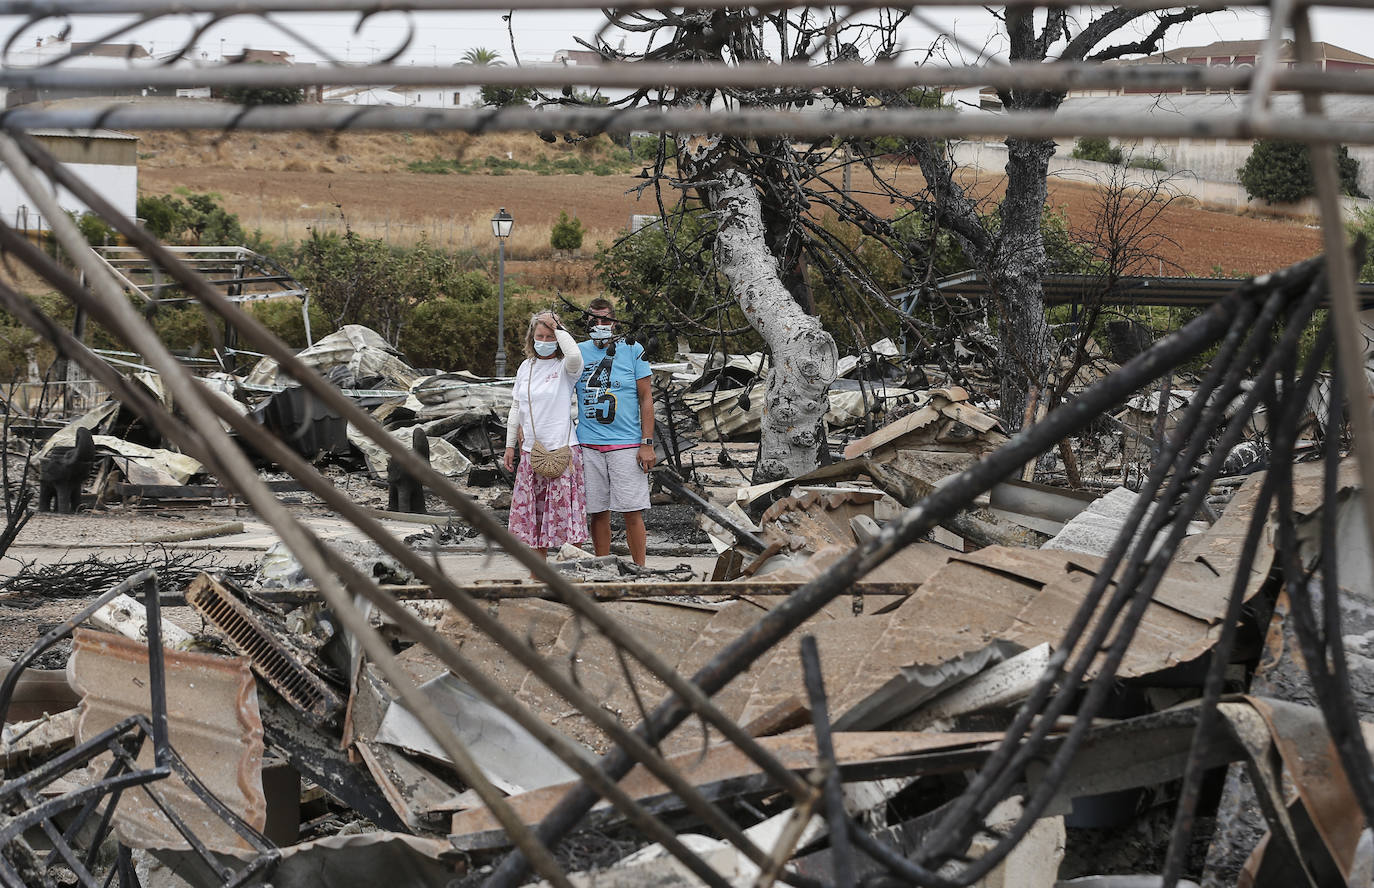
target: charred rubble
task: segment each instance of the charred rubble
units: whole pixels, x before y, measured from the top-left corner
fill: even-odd
[[[52,333],[106,394],[63,426],[11,447],[11,489],[95,448],[79,507],[124,515],[187,508],[241,514],[143,544],[220,546],[257,531],[264,551],[251,570],[174,562],[92,574],[65,619],[46,627],[9,663],[1,689],[0,884],[362,886],[403,878],[406,884],[914,885],[1367,884],[1374,865],[1369,727],[1374,596],[1362,482],[1352,456],[1328,325],[1302,344],[1325,288],[1319,259],[1248,283],[1183,328],[1114,365],[1099,351],[1075,370],[1069,399],[1010,436],[988,398],[997,381],[973,364],[958,381],[882,342],[842,361],[827,420],[831,461],[805,476],[755,486],[749,477],[767,363],[763,355],[683,355],[654,369],[664,448],[655,497],[686,528],[652,540],[649,568],[568,547],[544,564],[503,530],[507,480],[498,462],[510,390],[501,380],[414,371],[374,331],[349,326],[297,354],[259,338],[266,356],[245,375],[193,376],[163,355],[126,374]],[[504,549],[537,581],[484,581],[444,571],[440,553]],[[137,319],[91,305],[132,339]],[[20,570],[3,596],[35,596]],[[23,406],[13,401],[6,429],[24,427]]]

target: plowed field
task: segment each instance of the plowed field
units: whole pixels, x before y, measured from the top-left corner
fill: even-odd
[[[639,200],[633,190],[644,181],[631,175],[542,175],[519,169],[504,175],[409,172],[407,162],[436,156],[478,158],[498,155],[517,161],[571,153],[565,146],[546,146],[532,136],[503,136],[439,144],[432,135],[405,142],[402,134],[342,137],[335,141],[289,134],[235,134],[213,147],[151,140],[140,170],[140,188],[147,193],[168,193],[180,187],[220,193],[245,224],[275,238],[299,238],[311,227],[338,228],[346,223],[364,235],[410,244],[422,235],[441,245],[489,251],[493,248],[488,219],[503,206],[518,220],[507,256],[515,261],[549,259],[548,231],[561,210],[581,219],[588,231],[582,256],[590,256],[598,240],[609,240],[628,223],[631,214],[658,212],[651,189]],[[1294,221],[1254,217],[1204,209],[1179,200],[1163,212],[1155,228],[1170,240],[1158,249],[1164,274],[1261,273],[1290,264],[1320,251],[1319,231]],[[1088,226],[1096,210],[1098,190],[1092,185],[1051,180],[1050,204],[1066,213],[1071,227]],[[916,193],[923,185],[918,171],[906,167],[886,170],[885,177],[904,191]],[[972,188],[994,200],[1000,184],[986,172]],[[886,197],[875,195],[865,200],[879,213],[893,211]],[[853,186],[860,193],[873,185],[856,169]]]

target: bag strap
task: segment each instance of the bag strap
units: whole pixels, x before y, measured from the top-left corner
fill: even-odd
[[[536,431],[533,411],[532,394],[532,378],[535,366],[534,359],[527,359],[528,372],[527,377],[527,402],[529,410],[529,414],[531,430],[531,437],[534,445],[543,446],[538,440]]]

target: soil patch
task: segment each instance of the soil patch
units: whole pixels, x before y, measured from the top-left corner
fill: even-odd
[[[656,214],[659,206],[651,190],[636,193],[643,180],[634,175],[542,175],[525,169],[496,174],[411,172],[409,163],[434,157],[506,157],[524,163],[590,151],[573,145],[549,146],[528,133],[475,137],[447,134],[369,134],[329,136],[241,133],[214,139],[172,134],[141,134],[140,186],[143,193],[169,193],[179,188],[220,193],[245,226],[273,239],[296,240],[315,230],[342,230],[346,225],[363,235],[405,245],[423,239],[448,248],[467,249],[494,259],[489,219],[504,206],[516,219],[515,233],[507,244],[508,273],[529,275],[528,285],[576,291],[595,289],[591,258],[599,241],[610,242],[628,225],[632,214]],[[1155,228],[1173,242],[1162,247],[1158,270],[1165,274],[1209,275],[1219,268],[1224,275],[1265,273],[1320,252],[1320,230],[1289,220],[1267,219],[1202,208],[1179,199],[1160,216]],[[887,163],[878,169],[882,185],[866,170],[854,168],[852,190],[872,211],[889,216],[901,207],[890,202],[883,184],[906,194],[919,194],[925,182],[911,164]],[[1067,216],[1071,229],[1090,225],[1102,191],[1094,184],[1051,180],[1050,206]],[[549,244],[549,230],[561,211],[580,218],[587,230],[581,256],[556,258]],[[1003,192],[1003,176],[969,171],[962,183],[991,210]],[[521,269],[521,261],[548,263]]]

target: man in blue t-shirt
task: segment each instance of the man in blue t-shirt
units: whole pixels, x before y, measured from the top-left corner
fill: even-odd
[[[589,305],[592,340],[579,344],[585,366],[576,386],[578,437],[583,457],[587,512],[595,554],[601,557],[610,553],[612,510],[623,514],[630,553],[637,564],[644,565],[647,547],[644,511],[650,508],[648,474],[655,464],[653,400],[650,379],[652,372],[639,344],[616,341],[614,310],[608,299],[596,298]]]

